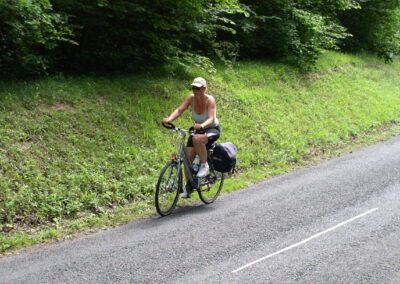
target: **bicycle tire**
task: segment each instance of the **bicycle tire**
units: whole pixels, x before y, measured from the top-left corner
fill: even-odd
[[[208,204],[212,203],[216,200],[220,193],[222,189],[225,177],[223,173],[213,171],[209,174],[211,175],[210,179],[215,178],[214,182],[210,184],[202,186],[197,190],[200,198],[201,199],[203,203]]]
[[[182,189],[182,170],[178,171],[178,163],[171,161],[162,170],[160,175],[156,186],[155,199],[155,205],[158,213],[162,216],[166,216],[171,214],[175,207],[178,200],[180,190]],[[176,179],[176,175],[179,175],[177,181]]]

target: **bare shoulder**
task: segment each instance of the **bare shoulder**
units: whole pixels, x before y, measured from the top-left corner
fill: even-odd
[[[215,100],[213,96],[209,95],[207,95],[208,101],[208,103],[215,104]]]
[[[209,101],[214,101],[215,103],[215,98],[212,96],[207,94],[207,97]]]
[[[194,97],[194,94],[191,94],[187,96],[184,101],[186,103],[191,103]]]
[[[189,95],[183,100],[183,101],[179,107],[180,112],[182,112],[190,106],[192,101],[193,94]]]

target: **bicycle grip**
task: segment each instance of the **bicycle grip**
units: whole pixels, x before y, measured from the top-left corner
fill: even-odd
[[[195,130],[194,127],[192,127],[188,130],[191,132],[193,132],[193,134],[205,134],[206,133],[204,129]]]
[[[166,125],[163,121],[162,124],[162,126],[168,129],[175,129],[175,126],[171,123],[167,123]]]

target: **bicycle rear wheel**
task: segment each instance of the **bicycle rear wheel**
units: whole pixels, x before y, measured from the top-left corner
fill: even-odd
[[[219,195],[223,185],[224,181],[224,174],[219,172],[213,171],[211,171],[210,174],[209,181],[207,182],[198,189],[198,193],[200,198],[205,204],[209,204],[215,201]]]
[[[172,213],[175,207],[177,202],[180,189],[182,189],[182,170],[178,171],[178,164],[171,161],[165,166],[160,175],[156,186],[155,201],[155,205],[158,213],[162,216],[166,216]]]

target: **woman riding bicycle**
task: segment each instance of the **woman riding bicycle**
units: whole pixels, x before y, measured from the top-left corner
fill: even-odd
[[[218,120],[216,117],[216,105],[215,100],[212,96],[205,93],[207,85],[205,78],[198,77],[193,80],[192,87],[193,93],[186,97],[180,106],[176,110],[172,112],[168,118],[163,118],[163,123],[167,124],[170,123],[182,115],[182,114],[190,105],[192,109],[192,117],[195,123],[193,127],[196,130],[204,130],[204,134],[196,134],[193,136],[189,136],[187,144],[186,152],[190,160],[193,162],[195,155],[199,154],[201,165],[196,177],[205,177],[209,172],[209,167],[207,161],[207,150],[206,145],[210,145],[219,138],[221,132]]]

